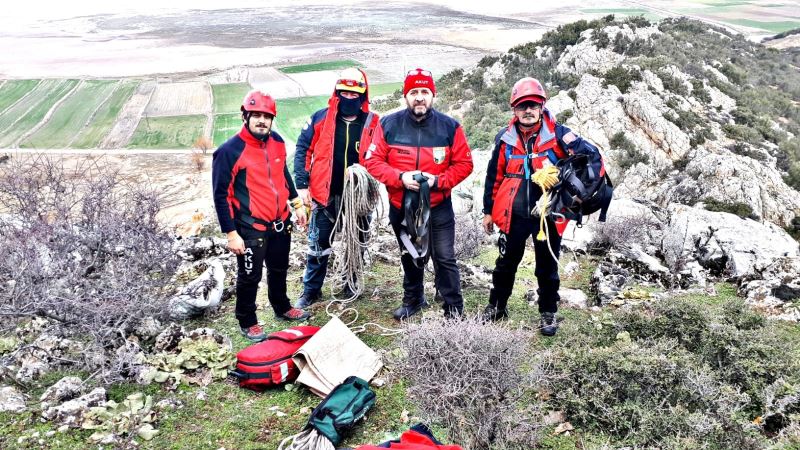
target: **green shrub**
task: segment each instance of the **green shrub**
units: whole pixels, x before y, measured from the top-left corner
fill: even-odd
[[[641,72],[637,69],[627,69],[621,66],[616,66],[604,74],[603,78],[604,80],[603,87],[607,87],[610,85],[615,85],[622,93],[626,93],[634,81],[642,81]]]
[[[692,95],[697,99],[703,103],[707,104],[711,102],[711,97],[709,92],[704,86],[703,82],[697,79],[691,79],[691,83],[693,87],[692,91]]]
[[[680,79],[662,71],[660,71],[655,74],[661,79],[665,89],[671,92],[682,96],[686,96],[688,94],[688,90]]]
[[[712,198],[704,199],[705,208],[706,210],[716,212],[725,212],[733,214],[743,218],[753,217],[754,213],[751,207],[745,203],[737,202],[727,203],[729,202],[723,202]]]
[[[563,124],[565,122],[571,117],[574,115],[573,111],[570,109],[568,109],[563,111],[556,115],[556,121]]]

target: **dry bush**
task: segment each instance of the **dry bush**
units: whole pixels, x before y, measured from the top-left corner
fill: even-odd
[[[410,325],[401,342],[401,346],[406,356],[399,366],[399,372],[409,383],[408,394],[423,420],[439,424],[447,429],[451,440],[460,444],[466,449],[530,449],[536,446],[541,425],[538,399],[529,399],[526,390],[540,383],[540,370],[523,367],[529,358],[525,332],[469,319],[462,321],[429,320]]]
[[[454,248],[455,256],[458,261],[462,261],[476,257],[480,252],[485,233],[483,232],[480,219],[471,214],[467,214],[455,217],[455,237]]]
[[[201,151],[204,156],[209,150],[214,148],[212,141],[208,137],[204,136],[200,136],[194,141],[193,148]]]
[[[45,317],[59,324],[57,334],[82,342],[87,348],[77,366],[93,371],[104,369],[102,376],[108,381],[125,376],[124,369],[129,366],[115,352],[142,318],[165,316],[167,308],[165,298],[170,293],[169,282],[178,262],[171,249],[172,238],[156,219],[160,203],[157,192],[151,187],[128,183],[104,163],[88,159],[83,160],[73,169],[67,169],[63,162],[43,155],[22,159],[16,158],[0,167],[0,203],[3,209],[0,218],[0,278],[0,329],[8,329],[29,317]]]
[[[196,149],[191,151],[190,156],[192,165],[197,172],[200,173],[204,172],[205,168],[206,161],[205,156],[205,151],[200,151]]]
[[[593,253],[601,252],[610,248],[615,247],[620,248],[629,246],[633,244],[639,244],[644,247],[653,240],[652,236],[659,233],[662,228],[662,224],[650,216],[640,215],[635,216],[609,217],[607,222],[595,224],[593,228],[594,234],[592,240],[589,244],[589,251]]]

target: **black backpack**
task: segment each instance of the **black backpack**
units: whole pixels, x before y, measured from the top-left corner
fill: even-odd
[[[600,211],[599,222],[605,222],[607,213],[613,194],[613,185],[605,169],[604,161],[599,152],[587,154],[583,153],[572,155],[557,162],[559,170],[559,182],[551,191],[551,197],[550,213],[554,220],[565,219],[576,221],[578,227],[582,226],[583,216]]]

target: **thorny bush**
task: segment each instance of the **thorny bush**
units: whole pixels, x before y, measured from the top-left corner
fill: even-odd
[[[165,316],[170,280],[177,266],[177,260],[170,248],[172,239],[156,218],[160,207],[158,193],[150,187],[128,182],[109,166],[92,158],[83,159],[71,168],[62,160],[38,155],[23,159],[16,158],[0,167],[0,238],[4,244],[0,249],[0,314],[0,329],[6,330],[31,317],[44,317],[57,324],[56,334],[78,340],[86,346],[81,361],[74,361],[79,368],[97,372],[108,382],[125,377],[130,369],[130,352],[115,352],[124,345],[133,328],[144,318]]]
[[[461,321],[428,320],[409,326],[401,342],[405,357],[399,367],[400,374],[410,383],[408,393],[422,419],[446,427],[453,442],[457,442],[466,449],[534,449],[539,438],[541,424],[539,402],[529,397],[528,388],[540,384],[540,372],[535,368],[525,367],[529,355],[524,332],[492,324],[483,324],[474,318]]]

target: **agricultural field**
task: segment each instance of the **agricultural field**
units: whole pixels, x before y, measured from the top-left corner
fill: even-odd
[[[370,98],[375,98],[383,95],[392,94],[399,89],[402,90],[403,82],[390,82],[388,83],[371,84],[369,90]]]
[[[285,99],[278,99],[277,103],[278,117],[276,121],[276,127],[281,135],[288,141],[296,142],[302,128],[313,113],[318,110],[326,106],[329,96],[325,96],[314,96]]]
[[[250,69],[248,76],[248,81],[251,86],[269,93],[276,98],[283,98],[300,97],[305,95],[303,87],[287,75],[272,67],[262,67]]]
[[[333,70],[339,70],[351,67],[355,67],[360,65],[359,61],[349,60],[336,60],[317,63],[288,66],[279,68],[280,71],[287,74],[292,74],[306,72]]]
[[[76,135],[68,146],[74,148],[98,148],[104,137],[108,135],[123,107],[138,86],[138,82],[134,80],[122,80],[116,86],[112,94],[100,105],[87,125]]]
[[[213,137],[212,143],[216,148],[240,130],[242,126],[241,114],[237,113],[233,114],[218,114],[214,116]]]
[[[156,85],[155,80],[145,80],[138,84],[128,101],[124,103],[110,131],[100,144],[100,148],[121,148],[126,146],[132,137],[155,89]]]
[[[184,116],[162,117],[143,117],[127,146],[128,148],[161,149],[175,149],[192,148],[196,140],[203,135],[203,129],[206,122],[206,117],[202,115],[188,115]]]
[[[71,143],[93,117],[95,113],[117,88],[118,81],[110,80],[87,80],[82,82],[69,98],[60,104],[44,125],[20,143],[20,147],[33,148],[62,148],[69,147]]]
[[[6,80],[4,84],[0,88],[0,113],[1,113],[20,99],[33,89],[41,80]]]
[[[222,114],[228,114],[240,111],[241,103],[245,95],[252,89],[248,83],[233,83],[231,84],[219,84],[211,85],[213,100],[213,112],[215,115]]]
[[[73,79],[57,79],[44,80],[29,93],[30,101],[19,102],[8,108],[0,115],[0,147],[10,147],[27,132],[35,127],[46,116],[48,112],[58,101],[78,84],[79,80]]]
[[[176,83],[158,83],[145,111],[146,115],[152,117],[174,116],[200,114],[206,113],[212,111],[211,96],[211,90],[207,82],[180,82]]]

